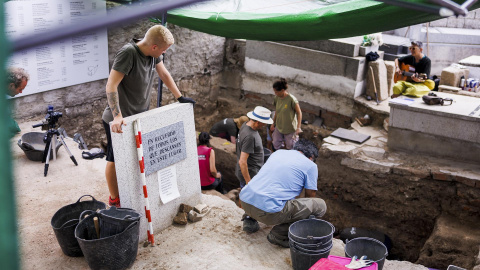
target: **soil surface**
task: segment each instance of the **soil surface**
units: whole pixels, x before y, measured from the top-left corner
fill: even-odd
[[[70,139],[66,139],[66,143],[78,162],[78,167],[73,164],[63,146],[59,149],[57,160],[51,161],[47,177],[43,176],[44,164],[28,160],[21,149],[16,144],[21,135],[17,135],[11,140],[12,154],[14,162],[18,227],[22,269],[89,269],[84,257],[73,258],[63,254],[57,242],[50,223],[55,212],[63,206],[76,202],[81,195],[89,194],[101,201],[107,202],[108,193],[104,175],[105,159],[83,160],[77,143]],[[138,255],[132,269],[292,269],[290,251],[270,244],[265,238],[271,228],[262,224],[260,231],[250,235],[243,232],[241,218],[243,211],[231,201],[210,195],[202,195],[202,201],[211,207],[211,211],[201,221],[183,226],[172,226],[161,232],[156,233],[155,238],[157,243],[155,247],[143,247],[143,243],[139,243]],[[426,269],[425,267],[407,262],[386,261],[384,270],[401,269]],[[330,255],[343,256],[343,242],[334,238],[334,246]],[[39,130],[30,127],[37,122],[20,123],[22,134]]]

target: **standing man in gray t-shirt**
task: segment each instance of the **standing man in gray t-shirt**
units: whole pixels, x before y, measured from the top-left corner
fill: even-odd
[[[246,114],[250,120],[241,127],[236,145],[237,158],[236,171],[236,175],[239,180],[242,189],[258,172],[264,163],[264,153],[262,141],[258,131],[263,128],[268,124],[274,123],[270,116],[272,111],[260,106],[258,106],[252,111]],[[243,219],[243,230],[250,233],[258,231],[259,227],[258,222],[254,219],[244,214]]]
[[[110,194],[109,205],[120,207],[120,203],[111,138],[110,127],[108,123],[111,122],[111,131],[117,133],[122,133],[122,126],[127,125],[122,118],[143,112],[148,110],[151,97],[151,89],[155,73],[159,75],[162,80],[178,101],[182,103],[196,103],[193,99],[182,96],[173,79],[161,60],[160,57],[174,42],[173,36],[168,29],[160,25],[157,25],[150,28],[143,39],[139,40],[133,39],[127,44],[117,53],[110,73],[107,81],[106,90],[108,105],[103,114],[102,118],[107,137],[107,162],[105,174]]]

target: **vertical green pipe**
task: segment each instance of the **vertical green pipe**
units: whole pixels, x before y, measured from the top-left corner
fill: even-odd
[[[7,119],[11,113],[9,105],[6,99],[6,75],[5,70],[6,62],[9,50],[9,45],[5,35],[4,8],[3,0],[0,4],[0,70],[0,160],[0,263],[2,269],[14,270],[19,269],[19,260],[17,236],[15,205],[15,193],[13,183],[12,168],[10,148],[10,141],[8,129]]]

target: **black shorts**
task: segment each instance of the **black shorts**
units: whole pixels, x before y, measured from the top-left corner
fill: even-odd
[[[109,124],[102,120],[105,131],[107,139],[106,159],[106,160],[114,163],[114,157],[112,143],[111,136],[111,132]]]

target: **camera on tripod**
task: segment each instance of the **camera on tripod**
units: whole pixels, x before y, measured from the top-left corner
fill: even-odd
[[[64,115],[60,112],[55,112],[52,105],[48,105],[47,109],[47,113],[44,120],[43,119],[41,123],[33,125],[33,127],[41,127],[42,129],[47,131],[44,138],[44,142],[46,143],[45,148],[43,155],[42,162],[45,162],[44,176],[47,176],[49,165],[50,155],[53,154],[54,161],[56,159],[55,146],[57,142],[61,143],[69,154],[70,158],[77,167],[78,164],[75,158],[70,151],[64,141],[64,136],[60,133],[56,127],[59,118]]]
[[[47,109],[47,113],[44,120],[42,120],[42,123],[37,124],[33,125],[34,129],[36,127],[41,127],[42,131],[43,130],[55,129],[57,123],[60,117],[61,117],[64,115],[60,112],[58,112],[54,111],[54,107],[52,105],[48,105]]]

